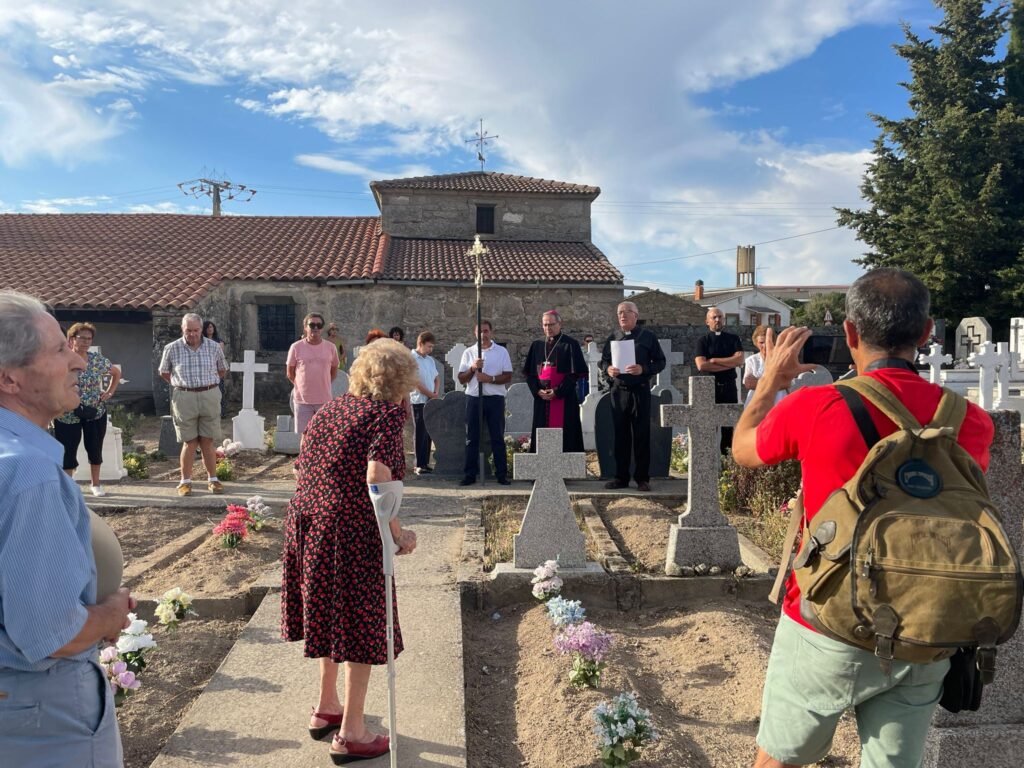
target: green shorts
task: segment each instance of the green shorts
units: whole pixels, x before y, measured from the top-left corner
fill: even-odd
[[[217,386],[201,392],[191,392],[176,388],[171,391],[171,412],[176,435],[179,442],[185,443],[200,437],[212,438],[215,444],[220,442],[221,431],[220,408],[221,395]]]
[[[812,631],[783,614],[776,631],[767,670],[757,744],[777,761],[802,766],[815,763],[828,756],[839,717],[853,706],[861,740],[861,768],[919,768],[932,715],[940,697],[949,662],[945,660],[924,665],[893,661],[890,675],[884,674],[877,658],[871,652],[841,643]]]

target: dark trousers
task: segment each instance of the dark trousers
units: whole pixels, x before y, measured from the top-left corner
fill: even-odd
[[[422,469],[429,467],[431,444],[431,439],[426,428],[423,415],[424,411],[425,403],[423,404],[413,404],[414,426],[415,466]]]
[[[615,439],[616,480],[628,484],[631,461],[635,459],[634,478],[637,482],[650,482],[650,426],[651,396],[650,391],[645,385],[631,390],[620,386],[615,386],[610,390],[611,405]]]
[[[738,390],[736,384],[736,376],[734,372],[729,379],[715,379],[715,403],[739,403]],[[732,427],[721,427],[720,453],[725,456],[731,449],[733,431]]]
[[[107,414],[106,413],[94,420],[80,421],[75,424],[67,424],[57,420],[53,421],[54,431],[54,437],[61,443],[64,448],[63,469],[74,469],[78,467],[77,455],[80,442],[84,439],[84,443],[89,463],[93,465],[102,465],[102,448],[107,426]]]
[[[483,417],[489,433],[495,468],[496,478],[501,479],[507,478],[507,460],[504,442],[505,398],[499,395],[483,396]],[[466,396],[466,452],[464,473],[466,477],[477,477],[480,445],[479,397]]]

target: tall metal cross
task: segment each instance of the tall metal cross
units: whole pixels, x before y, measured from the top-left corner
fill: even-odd
[[[483,120],[481,117],[479,128],[475,138],[466,141],[463,143],[476,143],[478,151],[477,158],[480,163],[481,171],[483,171],[486,158],[483,153],[487,143],[489,141],[499,138],[497,135],[488,135],[483,127]]]

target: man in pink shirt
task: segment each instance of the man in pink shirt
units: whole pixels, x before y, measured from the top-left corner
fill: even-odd
[[[287,376],[294,386],[296,430],[301,435],[312,417],[321,407],[332,399],[331,384],[339,369],[339,358],[337,348],[334,344],[323,340],[322,333],[325,323],[323,316],[317,313],[309,313],[304,319],[304,337],[290,346],[287,358]]]

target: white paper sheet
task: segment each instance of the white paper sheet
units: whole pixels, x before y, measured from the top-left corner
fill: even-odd
[[[634,341],[631,339],[617,341],[611,340],[611,347],[612,367],[624,372],[626,368],[636,363]]]

